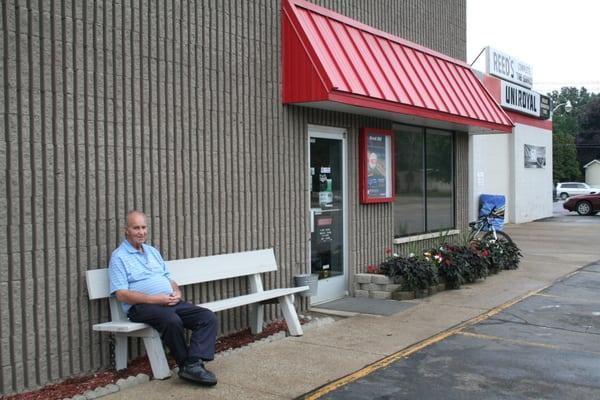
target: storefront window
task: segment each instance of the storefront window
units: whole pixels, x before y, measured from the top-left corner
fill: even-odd
[[[454,224],[454,180],[453,157],[453,136],[451,132],[399,125],[394,128],[395,134],[396,198],[394,206],[394,235],[398,237],[453,228]]]
[[[426,230],[425,223],[425,178],[423,170],[424,158],[424,133],[422,128],[408,127],[395,128],[395,166],[396,170],[395,177],[396,198],[394,206],[394,233],[399,236],[405,236],[409,234],[424,232]]]
[[[454,227],[454,202],[453,189],[454,185],[453,176],[453,151],[452,134],[449,132],[426,129],[426,152],[427,214],[427,231],[435,231],[452,228]]]

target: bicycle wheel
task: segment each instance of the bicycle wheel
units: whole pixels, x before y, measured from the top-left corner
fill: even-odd
[[[509,235],[502,231],[496,231],[496,239],[499,241],[505,241],[511,243],[513,242]],[[485,239],[489,240],[494,238],[494,233],[493,231],[489,231],[485,233],[484,238]]]

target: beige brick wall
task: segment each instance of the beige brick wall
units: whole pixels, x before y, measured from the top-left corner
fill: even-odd
[[[124,212],[134,207],[145,210],[150,218],[150,241],[169,259],[274,247],[281,272],[266,276],[266,287],[291,286],[294,273],[305,272],[308,237],[306,167],[307,123],[347,127],[349,132],[350,177],[356,176],[357,139],[360,126],[389,127],[389,122],[350,115],[282,106],[280,95],[280,1],[199,1],[26,1],[8,0],[1,3],[0,123],[4,137],[0,142],[0,167],[4,175],[0,182],[0,392],[11,393],[110,365],[109,338],[89,331],[92,324],[108,318],[107,303],[87,301],[83,275],[87,269],[107,266],[112,249],[120,243]],[[361,21],[458,58],[465,58],[465,1],[420,0],[400,1],[333,0],[316,2]],[[390,205],[359,206],[355,182],[350,182],[350,237],[351,267],[360,270],[391,245],[391,212]],[[245,282],[236,280],[186,289],[186,296],[198,302],[245,290]],[[246,308],[220,314],[221,333],[247,327]],[[269,307],[267,319],[277,318],[276,308]],[[467,204],[458,199],[460,219]],[[136,345],[132,357],[142,350]]]

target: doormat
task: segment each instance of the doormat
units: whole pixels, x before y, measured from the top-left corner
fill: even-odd
[[[405,301],[388,300],[358,297],[346,297],[326,303],[315,305],[312,309],[313,311],[324,310],[330,310],[364,314],[368,314],[388,316],[410,308],[416,305],[416,303]]]

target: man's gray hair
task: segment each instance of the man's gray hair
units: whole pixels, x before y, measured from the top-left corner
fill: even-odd
[[[147,217],[145,213],[141,211],[136,209],[133,209],[128,212],[127,212],[125,220],[125,227],[127,228],[129,225],[129,220],[130,216],[135,215],[142,215],[147,221]]]

